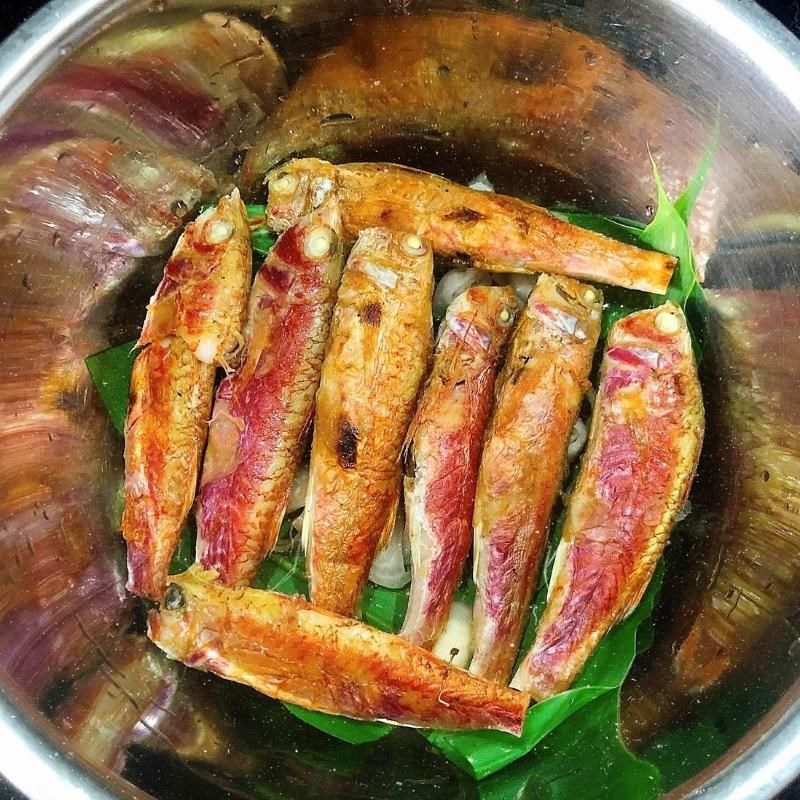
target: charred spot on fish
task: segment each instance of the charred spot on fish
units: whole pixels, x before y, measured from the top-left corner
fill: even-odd
[[[465,224],[473,224],[485,219],[485,215],[473,209],[466,207],[461,207],[449,213],[442,218],[445,220]]]
[[[319,126],[322,128],[333,125],[346,124],[355,121],[355,116],[348,112],[340,112],[336,113],[330,114],[322,118],[319,122]]]
[[[352,469],[356,467],[357,459],[357,450],[359,434],[358,428],[343,417],[339,422],[339,427],[337,443],[337,453],[340,466],[344,469]]]
[[[451,72],[451,68],[446,64],[441,64],[438,68],[437,73],[440,78],[446,78],[450,76]]]
[[[163,600],[163,606],[166,611],[175,611],[184,608],[186,600],[184,592],[180,585],[176,583],[170,583],[166,589]]]
[[[765,483],[769,481],[770,479],[770,475],[769,471],[765,469],[762,473],[762,479]]]
[[[368,325],[376,327],[380,325],[382,314],[382,308],[380,302],[370,302],[361,310],[361,319]]]
[[[382,223],[388,223],[392,216],[393,212],[389,209],[384,209],[379,216]]]

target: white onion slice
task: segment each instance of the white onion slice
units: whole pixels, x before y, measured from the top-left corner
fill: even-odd
[[[509,274],[508,283],[514,290],[520,303],[524,305],[527,301],[537,281],[537,276],[530,274]]]
[[[309,474],[308,465],[300,465],[297,470],[290,492],[286,513],[292,513],[304,507],[305,503]]]
[[[469,666],[472,656],[472,605],[460,600],[454,600],[451,606],[447,623],[441,635],[434,645],[433,650],[434,655],[454,666],[465,669]]]
[[[373,560],[369,576],[370,581],[382,587],[393,589],[399,589],[408,585],[411,580],[411,570],[410,561],[406,559],[404,541],[406,537],[405,530],[405,520],[402,512],[399,508],[393,531],[385,547],[376,554]]]
[[[467,269],[454,269],[445,273],[437,283],[433,298],[433,315],[436,320],[444,317],[448,306],[459,295],[471,287],[477,285],[487,285],[491,283],[491,276],[484,271],[474,268]]]
[[[568,462],[572,463],[577,458],[584,448],[586,444],[588,434],[586,425],[579,417],[575,424],[569,441],[567,454]]]

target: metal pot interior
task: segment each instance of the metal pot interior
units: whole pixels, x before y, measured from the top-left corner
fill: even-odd
[[[0,134],[0,559],[0,718],[23,757],[0,757],[0,768],[35,797],[49,797],[46,780],[94,796],[213,797],[479,797],[477,785],[406,729],[357,752],[302,724],[276,704],[168,661],[145,640],[142,607],[125,594],[123,547],[113,521],[122,465],[122,443],[105,418],[82,361],[89,353],[132,339],[181,221],[206,196],[237,183],[257,201],[266,169],[294,155],[311,154],[335,160],[392,160],[463,181],[487,171],[498,191],[647,220],[656,206],[650,156],[656,161],[669,193],[678,193],[698,163],[718,118],[720,135],[714,166],[693,218],[692,233],[712,308],[703,380],[709,428],[686,534],[676,539],[655,624],[655,645],[638,660],[623,692],[622,727],[630,746],[662,765],[665,785],[677,798],[702,790],[710,797],[767,797],[799,770],[800,693],[800,470],[798,208],[800,201],[800,59],[789,36],[756,9],[723,2],[429,2],[200,2],[99,4],[64,0],[38,14],[0,53],[0,79],[9,105]],[[79,155],[89,140],[114,163],[120,183],[100,186]],[[18,75],[27,44],[57,27],[59,38],[22,77]],[[525,790],[547,798],[561,796],[536,782],[534,760]],[[580,797],[606,796],[603,787],[585,785]],[[155,188],[167,183],[170,203],[154,200]]]

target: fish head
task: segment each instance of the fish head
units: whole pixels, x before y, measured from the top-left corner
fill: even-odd
[[[361,275],[367,283],[374,286],[377,294],[381,295],[394,290],[401,281],[421,281],[433,285],[433,256],[430,244],[423,238],[414,233],[406,232],[396,232],[381,228],[367,228],[362,231],[351,251],[348,261],[348,269]]]
[[[206,638],[205,632],[216,627],[208,616],[215,614],[216,605],[209,602],[208,593],[203,591],[203,587],[215,581],[216,573],[212,570],[204,570],[200,567],[194,566],[182,574],[170,576],[168,585],[157,609],[150,610],[148,617],[148,636],[170,658],[187,663],[197,659],[198,644]]]
[[[658,307],[635,312],[621,319],[613,326],[609,335],[607,353],[614,359],[621,362],[627,360],[648,362],[650,366],[662,368],[681,362],[685,359],[692,357],[692,344],[687,321],[683,311],[678,305],[668,301]]]
[[[602,292],[596,287],[565,276],[541,274],[525,308],[525,313],[530,316],[537,316],[544,321],[553,332],[560,337],[567,336],[578,342],[589,340],[596,341],[599,334],[602,313],[603,297]]]
[[[488,351],[499,348],[504,342],[514,323],[519,306],[515,291],[510,286],[498,286],[476,285],[466,289],[451,302],[446,313],[440,336],[444,336],[446,331],[460,339],[465,347],[471,350]]]
[[[230,195],[223,196],[216,205],[209,208],[199,215],[195,221],[187,227],[185,235],[194,244],[202,249],[207,246],[223,245],[228,242],[249,239],[250,233],[246,207],[242,201],[238,189],[234,189]]]
[[[266,216],[269,226],[275,231],[285,231],[314,210],[322,208],[336,192],[336,168],[328,162],[316,159],[309,158],[293,160],[271,171],[267,176],[265,181],[268,189],[268,199]]]
[[[343,221],[338,203],[333,199],[318,209],[313,210],[280,235],[274,249],[275,257],[294,270],[310,270],[315,272],[322,268],[326,268],[333,273],[329,277],[337,281],[341,273],[343,257]]]

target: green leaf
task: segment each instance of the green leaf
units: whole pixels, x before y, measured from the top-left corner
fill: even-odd
[[[539,743],[536,749],[507,768],[479,783],[479,800],[506,800],[513,798],[536,800],[605,800],[609,798],[629,800],[651,800],[662,794],[659,770],[651,764],[631,754],[621,741],[618,731],[618,696],[616,692],[608,692],[601,695],[564,721]]]
[[[660,564],[643,599],[629,618],[613,628],[596,649],[573,688],[531,707],[526,718],[522,736],[518,738],[502,732],[490,731],[455,732],[429,731],[422,734],[447,757],[478,779],[485,778],[526,755],[546,736],[573,714],[602,695],[610,694],[617,699],[619,689],[637,653],[637,632],[639,625],[651,615],[660,587],[664,568]],[[540,586],[535,606],[542,607],[546,593],[546,586]]]
[[[137,355],[136,342],[129,342],[124,344],[106,349],[85,359],[85,364],[114,428],[122,435],[128,403],[131,372]]]
[[[713,164],[720,133],[720,118],[718,113],[712,132],[700,163],[684,191],[674,204],[676,210],[684,222],[688,226],[690,217],[700,193],[704,185]]]
[[[641,245],[641,234],[644,226],[639,222],[616,217],[608,217],[584,211],[562,208],[550,210],[553,216],[581,227],[604,235],[625,243],[635,245]]]

